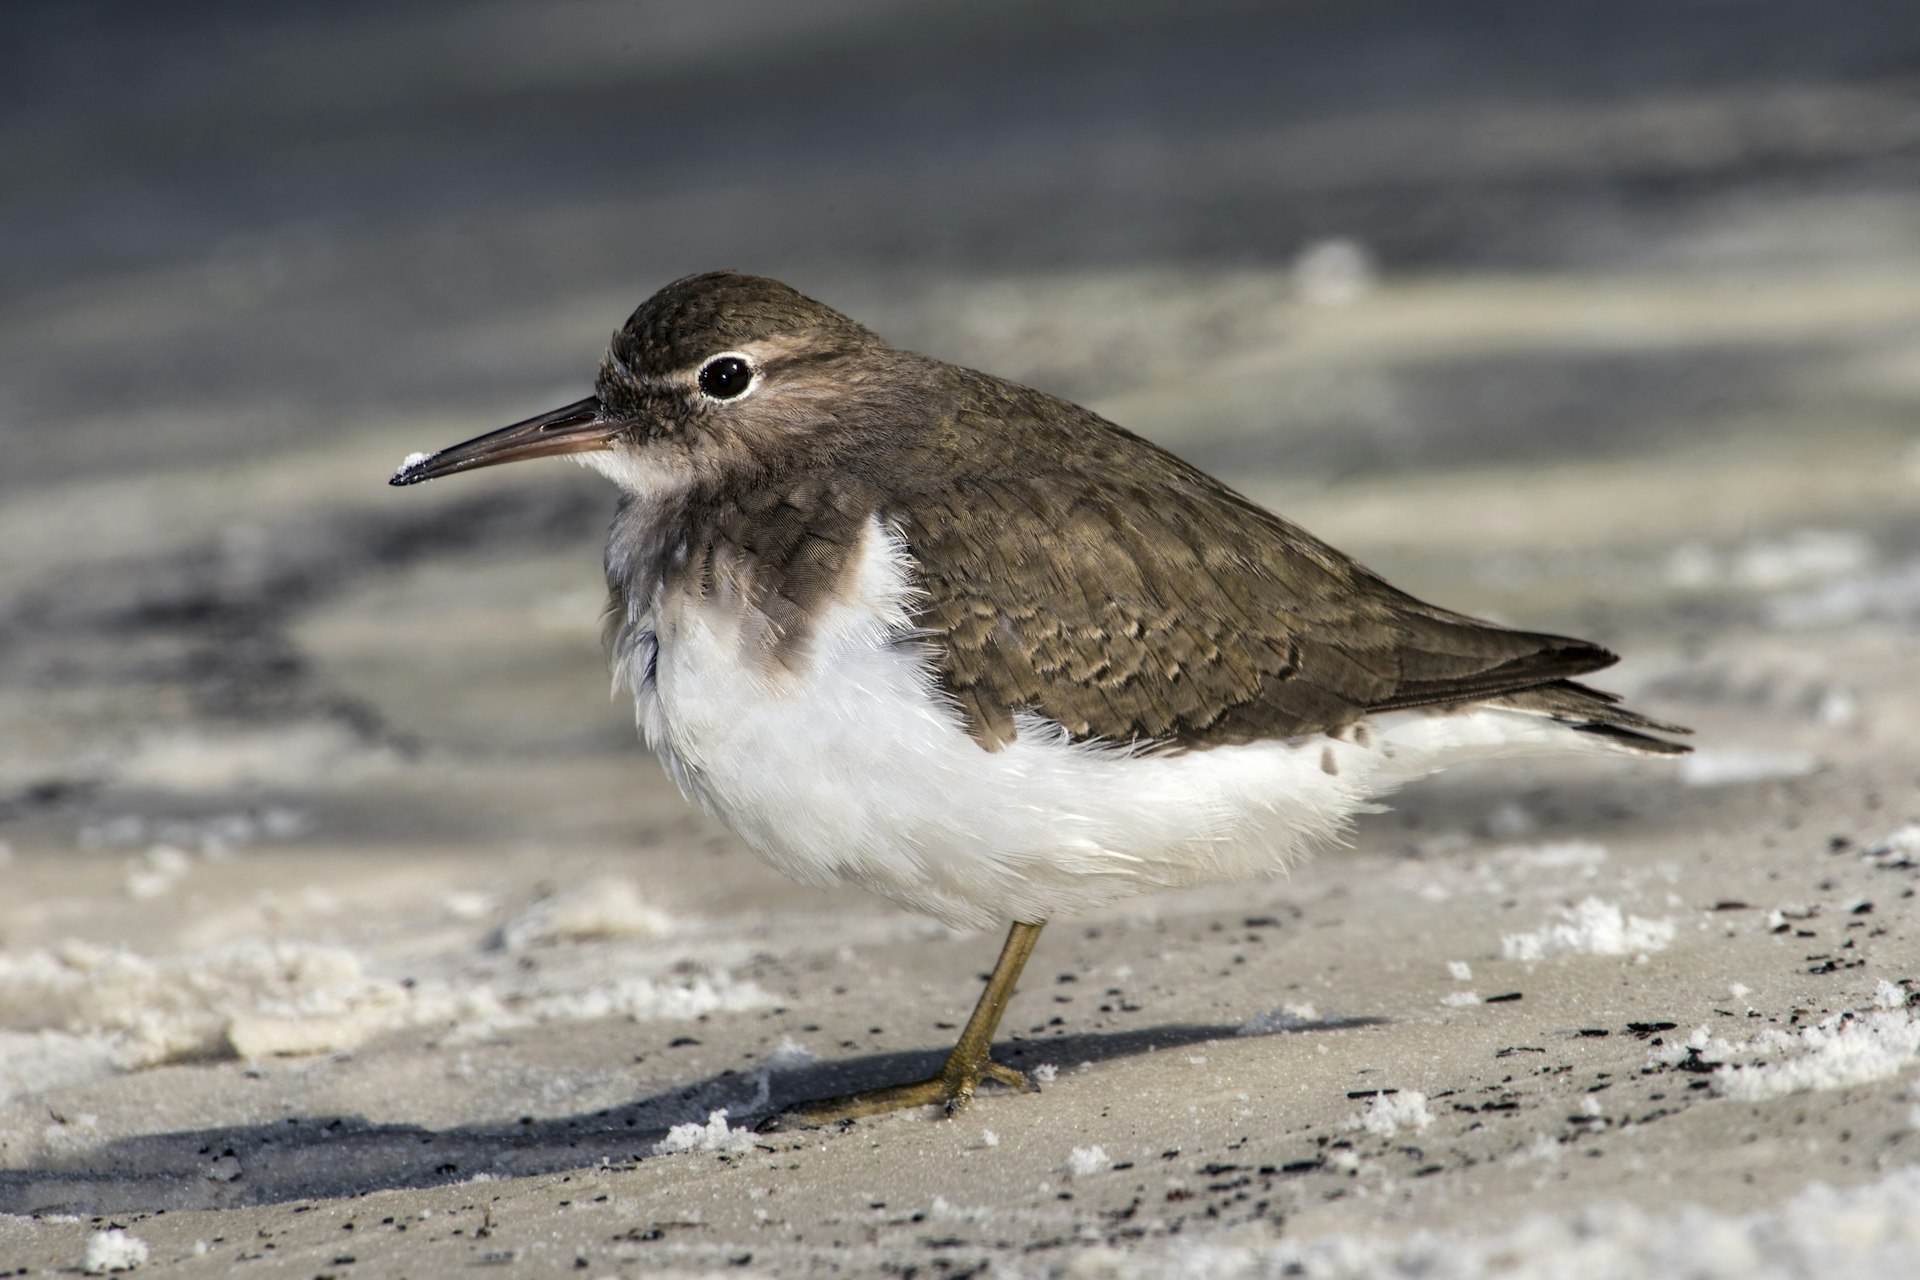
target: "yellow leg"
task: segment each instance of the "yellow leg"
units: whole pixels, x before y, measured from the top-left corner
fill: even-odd
[[[814,1126],[911,1107],[940,1104],[948,1117],[966,1108],[983,1079],[1032,1092],[1038,1088],[1023,1072],[991,1061],[991,1042],[1044,924],[1014,923],[1011,928],[983,994],[940,1072],[930,1079],[909,1084],[884,1087],[798,1105],[776,1117],[765,1127]]]

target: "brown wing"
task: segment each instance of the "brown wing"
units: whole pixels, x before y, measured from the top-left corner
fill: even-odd
[[[1061,723],[1075,738],[1206,747],[1341,728],[1370,711],[1480,700],[1560,682],[1615,661],[1605,649],[1576,639],[1511,630],[1424,604],[1390,586],[1349,558],[1148,443],[1064,402],[1045,401],[1046,449],[1002,449],[1001,438],[954,430],[981,454],[936,490],[920,490],[892,513],[919,567],[924,597],[917,620],[936,642],[938,677],[982,744],[992,750],[1015,737],[1014,715],[1026,709]],[[996,418],[1029,408],[1002,402]],[[1032,472],[1035,455],[1061,459]]]

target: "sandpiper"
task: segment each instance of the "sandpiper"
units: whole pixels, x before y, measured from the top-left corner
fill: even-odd
[[[1687,748],[1655,735],[1686,730],[1645,718],[1573,679],[1616,661],[1606,649],[1578,639],[1506,628],[1424,603],[1173,455],[1074,404],[1017,384],[892,347],[858,323],[772,279],[719,271],[672,282],[639,307],[614,336],[589,398],[406,463],[390,482],[400,486],[513,460],[571,454],[622,490],[606,551],[609,650],[616,679],[633,693],[640,731],[678,785],[789,876],[811,885],[855,884],[957,927],[1010,927],[1000,958],[958,1043],[935,1078],[812,1103],[787,1114],[809,1124],[926,1104],[962,1109],[984,1079],[1031,1089],[1024,1075],[990,1059],[991,1038],[1046,921],[1144,891],[1276,874],[1341,832],[1374,797],[1452,762],[1545,750],[1674,755]]]

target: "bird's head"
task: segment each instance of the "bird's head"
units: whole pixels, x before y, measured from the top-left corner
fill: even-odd
[[[458,472],[524,459],[572,454],[636,494],[708,469],[749,465],[797,446],[825,457],[848,445],[863,399],[862,392],[885,380],[894,353],[865,327],[775,280],[724,271],[686,277],[666,286],[641,305],[613,337],[591,397],[405,463],[389,482],[405,486]]]

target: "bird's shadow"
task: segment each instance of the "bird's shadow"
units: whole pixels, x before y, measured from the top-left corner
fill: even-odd
[[[281,1121],[127,1136],[39,1168],[0,1171],[0,1212],[109,1214],[164,1210],[218,1209],[459,1183],[478,1176],[515,1177],[646,1160],[669,1128],[727,1109],[732,1124],[748,1123],[807,1100],[928,1077],[942,1065],[942,1051],[912,1049],[813,1063],[783,1070],[723,1073],[614,1108],[572,1116],[465,1125],[439,1130],[409,1124],[375,1124],[353,1116],[295,1116]],[[1013,1041],[996,1046],[995,1058],[1017,1067],[1095,1063],[1237,1036],[1236,1026],[1165,1025],[1148,1028]],[[1380,1024],[1385,1019],[1359,1018],[1280,1027],[1265,1035]],[[784,1133],[759,1140],[767,1144],[791,1142]]]

